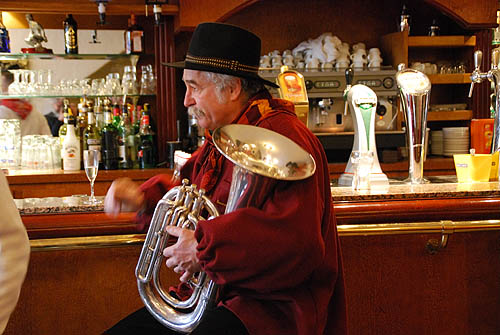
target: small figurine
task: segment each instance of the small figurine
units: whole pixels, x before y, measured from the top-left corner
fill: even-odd
[[[24,41],[33,48],[23,48],[20,50],[24,53],[52,53],[52,49],[47,49],[41,44],[48,41],[43,28],[38,22],[34,20],[32,14],[26,14],[25,16],[28,22],[30,30],[30,34]]]

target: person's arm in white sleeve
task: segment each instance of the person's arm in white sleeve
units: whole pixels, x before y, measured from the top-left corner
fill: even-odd
[[[29,242],[26,230],[22,222],[17,208],[14,202],[6,179],[3,173],[0,171],[0,212],[2,216],[0,220],[0,335],[4,332],[9,318],[15,307],[18,300],[22,284],[26,274],[29,260],[30,248]]]

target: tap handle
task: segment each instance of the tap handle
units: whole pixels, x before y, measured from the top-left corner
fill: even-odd
[[[468,96],[470,99],[472,96],[473,90],[475,82],[481,83],[480,73],[480,69],[482,61],[482,51],[477,49],[474,53],[474,66],[475,68],[471,75],[471,84]]]
[[[474,61],[475,71],[480,71],[481,66],[482,62],[482,51],[480,50],[476,50],[474,53]]]
[[[345,70],[346,86],[350,88],[350,86],[352,86],[353,79],[354,75],[353,69],[350,67]]]
[[[472,96],[474,85],[474,81],[472,81],[471,84],[468,96],[470,99]]]
[[[343,94],[345,102],[344,111],[344,115],[347,115],[348,105],[347,96],[349,91],[352,86],[353,79],[354,75],[353,69],[350,67],[345,70],[346,86],[346,87]]]
[[[491,61],[491,69],[498,69],[498,67],[500,59],[500,50],[496,48],[492,50]]]

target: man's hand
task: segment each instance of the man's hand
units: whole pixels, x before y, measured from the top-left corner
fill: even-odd
[[[183,273],[179,280],[182,282],[187,282],[192,276],[194,274],[201,271],[198,258],[196,256],[197,249],[196,248],[198,244],[194,236],[194,231],[174,226],[168,226],[166,229],[169,235],[178,237],[177,242],[173,245],[164,249],[163,254],[167,259],[166,263],[167,267],[172,268],[177,273]]]
[[[104,209],[106,213],[116,216],[123,211],[138,211],[144,207],[144,193],[140,189],[138,185],[129,178],[121,178],[114,181],[108,190],[104,202]]]

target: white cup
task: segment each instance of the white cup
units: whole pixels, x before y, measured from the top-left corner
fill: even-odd
[[[355,53],[357,50],[365,50],[366,52],[366,47],[365,43],[360,42],[355,44],[352,47],[352,48]]]
[[[314,57],[313,57],[308,61],[306,63],[306,69],[315,69],[319,68],[319,59]]]

